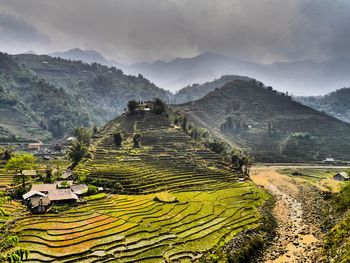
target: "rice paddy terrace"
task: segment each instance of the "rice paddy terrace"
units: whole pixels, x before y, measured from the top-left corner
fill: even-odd
[[[178,128],[173,126],[166,117],[147,112],[142,115],[123,115],[110,123],[101,131],[91,147],[92,157],[78,167],[76,173],[85,174],[91,183],[100,185],[115,191],[104,199],[92,201],[78,207],[70,209],[61,214],[27,215],[18,220],[13,231],[19,236],[21,246],[29,249],[31,253],[30,262],[188,262],[195,261],[213,248],[230,240],[243,230],[259,226],[260,215],[257,209],[267,198],[266,194],[249,182],[238,182],[238,175],[232,171],[221,161],[220,157],[197,144]],[[114,146],[113,135],[116,131],[123,133],[123,143],[121,147]],[[140,133],[142,140],[140,148],[133,148],[132,138],[135,133]]]

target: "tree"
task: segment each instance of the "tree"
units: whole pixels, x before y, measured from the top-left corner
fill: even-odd
[[[113,137],[115,145],[119,147],[120,145],[121,147],[122,141],[122,137],[120,132],[116,133],[113,135]]]
[[[129,110],[130,114],[134,114],[135,113],[138,106],[138,103],[134,100],[130,100],[127,105],[127,106]]]
[[[133,136],[133,143],[135,148],[136,148],[140,147],[141,139],[141,134],[137,133]]]
[[[72,142],[71,146],[69,147],[68,156],[73,162],[73,166],[75,167],[86,155],[88,153],[88,149],[86,145],[85,145],[80,141],[77,140],[77,141]]]
[[[96,125],[94,125],[92,131],[94,136],[96,133],[97,135],[98,129]]]
[[[187,118],[188,117],[184,116],[183,117],[182,121],[181,126],[184,132],[188,131],[187,130],[187,121],[188,123]]]
[[[36,167],[36,160],[34,156],[30,154],[23,154],[19,155],[16,155],[9,160],[6,165],[7,170],[15,170],[17,175],[13,178],[17,181],[19,179],[21,180],[23,189],[25,187],[26,177],[27,176],[23,174],[23,170],[28,170],[32,169]]]
[[[9,147],[4,148],[0,154],[1,159],[7,161],[10,159],[11,159],[13,151],[13,148],[11,146],[7,146]]]
[[[157,98],[154,101],[153,107],[153,111],[155,114],[159,114],[159,115],[165,112],[166,110],[166,106],[165,104],[161,99]]]
[[[77,141],[85,145],[85,146],[89,146],[92,135],[90,130],[84,127],[79,127],[75,129],[74,134],[77,139]]]

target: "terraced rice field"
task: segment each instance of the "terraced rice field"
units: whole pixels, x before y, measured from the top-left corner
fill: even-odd
[[[14,230],[20,238],[22,247],[28,248],[31,252],[31,262],[161,262],[178,260],[183,261],[193,259],[217,245],[219,241],[229,240],[242,230],[248,227],[253,227],[257,224],[259,217],[256,207],[262,203],[264,194],[248,183],[236,183],[224,190],[193,192],[184,192],[173,194],[166,192],[144,195],[112,195],[103,200],[96,201],[69,211],[59,216],[51,214],[27,216],[18,221]],[[177,202],[172,202],[176,197]]]
[[[90,183],[102,186],[111,189],[121,189],[117,193],[138,194],[145,194],[163,191],[189,191],[221,189],[238,179],[237,174],[228,169],[219,155],[206,149],[203,145],[193,142],[190,137],[179,128],[173,127],[166,117],[149,113],[141,116],[124,116],[125,119],[118,120],[105,127],[93,146],[92,151],[93,158],[86,161],[84,165],[78,168],[76,172],[88,174],[88,179]],[[122,147],[116,147],[113,142],[113,132],[123,132],[124,141]],[[141,148],[134,149],[132,143],[132,135],[137,132],[142,134]]]
[[[238,175],[227,166],[218,155],[206,149],[200,144],[195,142],[178,127],[173,127],[166,117],[148,113],[141,116],[122,116],[109,124],[101,131],[93,143],[90,150],[92,157],[75,169],[76,175],[85,175],[90,183],[103,187],[114,192],[103,199],[89,202],[60,214],[28,215],[18,220],[13,231],[19,236],[21,246],[30,249],[32,262],[187,262],[195,259],[216,246],[230,240],[241,231],[258,225],[260,215],[257,209],[267,198],[266,194],[249,182],[238,182]],[[112,135],[117,132],[121,132],[124,138],[122,147],[115,147]],[[141,148],[133,148],[132,136],[137,132],[142,134]]]
[[[13,180],[13,174],[10,173],[5,171],[4,169],[0,169],[0,191],[4,191],[8,188],[9,188]]]

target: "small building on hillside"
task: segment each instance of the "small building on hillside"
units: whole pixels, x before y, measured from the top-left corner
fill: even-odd
[[[325,158],[323,161],[323,163],[330,164],[335,164],[336,162],[337,161],[333,158]]]
[[[30,209],[32,213],[42,213],[46,212],[50,204],[50,203],[49,199],[47,195],[37,191],[33,190],[23,195],[23,199]]]
[[[43,143],[39,142],[37,143],[29,143],[28,145],[28,149],[34,151],[38,150],[37,151],[41,149],[43,145]]]
[[[333,179],[339,181],[349,181],[350,179],[350,177],[348,173],[346,172],[340,172],[333,176]]]

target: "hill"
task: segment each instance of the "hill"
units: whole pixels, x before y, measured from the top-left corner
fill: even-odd
[[[214,81],[208,82],[201,84],[193,84],[184,88],[181,89],[175,93],[174,98],[173,100],[175,104],[180,104],[185,103],[191,101],[197,100],[203,97],[210,92],[225,85],[226,83],[231,82],[238,79],[244,80],[248,80],[251,78],[241,76],[233,75],[225,75],[218,78],[220,79],[215,79]]]
[[[288,91],[294,94],[301,95],[306,95],[323,94],[331,91],[339,87],[347,86],[350,81],[349,73],[350,63],[350,58],[341,58],[320,62],[308,61],[278,62],[270,64],[262,64],[239,60],[218,54],[207,52],[191,58],[177,58],[169,62],[161,61],[157,61],[153,63],[135,63],[124,69],[129,73],[136,74],[141,73],[147,78],[151,79],[160,87],[166,88],[175,91],[194,83],[203,83],[225,75],[238,74],[236,75],[248,76],[260,80],[268,85],[276,87],[281,91]]]
[[[57,138],[70,131],[78,125],[88,126],[94,124],[101,125],[112,119],[115,115],[123,113],[125,103],[131,99],[146,100],[158,97],[168,102],[172,94],[157,87],[141,76],[126,76],[121,70],[111,67],[103,66],[97,63],[87,64],[80,61],[72,61],[46,56],[27,54],[12,56],[1,53],[1,81],[2,89],[1,94],[4,107],[2,107],[1,130],[3,140],[13,140],[14,133],[25,139],[49,139],[53,137]]]
[[[263,191],[250,182],[238,182],[238,174],[221,161],[220,157],[194,141],[178,127],[173,126],[165,115],[157,115],[150,112],[134,115],[124,114],[107,124],[98,134],[90,147],[91,156],[75,168],[74,175],[95,185],[102,186],[115,194],[110,194],[104,199],[92,201],[78,207],[67,210],[59,216],[52,214],[27,216],[17,220],[14,231],[20,238],[22,247],[30,249],[32,261],[121,262],[183,262],[194,261],[207,255],[212,256],[216,248],[222,247],[244,230],[258,228],[261,216],[258,209],[268,197]],[[123,142],[121,147],[115,145],[113,137],[118,132],[123,134]],[[133,147],[133,137],[136,133],[141,134],[141,147]]]
[[[89,121],[88,113],[80,101],[73,98],[64,90],[56,87],[46,81],[39,78],[29,70],[16,62],[12,56],[0,53],[0,116],[0,141],[14,141],[44,139],[60,136],[68,129],[69,130],[76,126],[84,125],[88,125]]]
[[[323,96],[297,97],[294,99],[303,104],[313,108],[319,111],[321,111],[346,122],[350,122],[350,88],[343,88],[330,93]]]
[[[350,160],[350,141],[348,135],[350,131],[350,125],[327,115],[293,101],[290,96],[275,91],[254,80],[248,81],[237,80],[211,92],[201,99],[196,101],[178,106],[179,110],[188,116],[189,120],[201,127],[206,128],[231,144],[235,144],[245,149],[253,155],[257,161],[278,162],[300,162],[321,160],[326,157],[333,157],[346,160]]]

